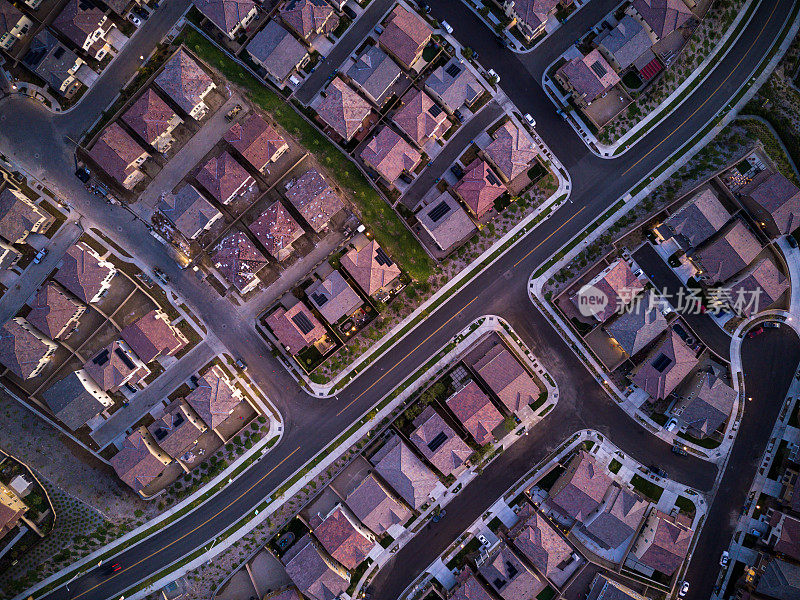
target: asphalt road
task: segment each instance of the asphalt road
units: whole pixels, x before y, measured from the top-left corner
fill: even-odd
[[[781,29],[793,0],[763,1],[744,34],[721,64],[675,113],[638,144],[635,150],[612,162],[595,158],[557,114],[526,64],[531,55],[520,58],[497,45],[477,18],[456,0],[436,0],[433,12],[447,12],[460,40],[480,51],[483,62],[495,68],[502,78],[501,86],[523,112],[531,112],[538,122],[537,131],[571,173],[573,184],[572,200],[428,318],[424,327],[409,335],[384,358],[377,361],[335,399],[315,399],[302,393],[270,353],[251,325],[233,318],[230,308],[193,274],[178,270],[165,251],[129,213],[88,196],[73,176],[72,148],[63,142],[63,134],[79,127],[74,117],[53,116],[33,101],[15,97],[0,100],[0,150],[73,202],[89,220],[115,235],[116,242],[135,253],[142,262],[165,269],[193,312],[200,315],[233,353],[244,357],[257,384],[261,386],[286,417],[285,437],[265,459],[256,464],[214,498],[189,515],[117,557],[125,568],[109,579],[96,570],[73,581],[69,592],[61,588],[47,598],[111,598],[207,541],[241,517],[431,355],[469,321],[488,312],[508,318],[520,330],[522,339],[540,352],[561,386],[568,386],[585,371],[578,365],[569,366],[572,354],[559,344],[559,336],[535,317],[525,291],[529,274],[700,129],[750,76]],[[602,411],[599,397],[585,411],[580,401],[569,412],[572,424],[600,429],[635,457],[662,463],[676,480],[707,490],[712,479],[704,465],[675,464],[667,447],[637,428],[622,412],[612,413],[613,405]],[[110,100],[109,92],[93,98],[94,109],[81,103],[86,128]],[[560,431],[546,442],[553,447],[564,437]],[[579,389],[578,399],[595,394],[590,389]],[[567,41],[556,34],[551,43],[562,44]],[[417,574],[404,567],[408,582]]]

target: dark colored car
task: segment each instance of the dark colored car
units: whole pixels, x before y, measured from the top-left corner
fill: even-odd
[[[787,240],[789,244],[792,248],[796,248],[798,247],[798,243],[796,239],[792,236],[788,236]]]
[[[763,326],[759,326],[755,328],[748,332],[747,336],[748,338],[752,338],[756,337],[764,332],[764,330]]]
[[[89,170],[85,168],[78,168],[75,173],[76,177],[83,183],[88,183],[91,177],[91,174]]]
[[[450,170],[452,173],[456,178],[461,179],[464,175],[464,171],[460,165],[459,164],[455,164],[451,166]]]

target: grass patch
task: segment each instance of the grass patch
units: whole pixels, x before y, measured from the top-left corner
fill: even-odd
[[[537,600],[552,600],[556,595],[556,591],[549,585],[539,593],[536,597]]]
[[[703,448],[710,449],[718,448],[721,443],[722,442],[709,437],[703,438],[697,438],[687,434],[678,432],[677,436],[699,446]]]
[[[777,479],[782,469],[783,463],[785,458],[788,453],[788,444],[786,440],[781,440],[781,441],[776,451],[768,473],[767,478],[773,480]]]
[[[635,490],[652,501],[657,503],[663,493],[664,489],[651,481],[647,480],[636,474],[631,480],[631,484]]]
[[[445,565],[451,570],[462,567],[468,555],[478,551],[480,547],[480,542],[475,536]]]
[[[552,469],[535,484],[538,487],[543,490],[548,491],[550,490],[556,481],[565,470],[565,467],[558,465]]]
[[[347,594],[352,596],[358,583],[361,579],[369,566],[373,560],[368,558],[361,563],[352,571],[350,580],[351,582],[347,590]]]
[[[495,533],[499,531],[503,524],[499,517],[494,517],[487,525],[489,529]]]
[[[621,468],[622,464],[614,458],[609,465],[609,469],[612,473],[617,474]]]
[[[530,404],[531,409],[535,412],[547,401],[548,395],[547,389],[546,391],[541,392],[539,396],[536,401]]]
[[[680,496],[675,500],[675,505],[679,508],[680,512],[684,513],[688,515],[693,515],[696,511],[696,507],[693,501],[688,498],[684,496]]]

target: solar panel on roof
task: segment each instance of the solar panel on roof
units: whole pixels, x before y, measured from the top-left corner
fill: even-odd
[[[442,109],[436,104],[434,104],[429,107],[428,111],[430,115],[434,117],[438,117],[442,112]]]
[[[135,365],[131,360],[120,348],[116,348],[114,351],[116,355],[120,358],[127,368],[131,369],[135,369]]]
[[[378,248],[376,251],[376,261],[378,265],[385,266],[392,266],[393,262],[386,254],[382,248]]]
[[[298,313],[292,317],[292,320],[304,336],[309,333],[315,328],[312,323],[304,313]]]
[[[431,452],[435,452],[448,438],[447,434],[442,431],[433,438],[427,445]]]
[[[603,65],[598,61],[596,61],[589,66],[599,78],[604,77],[607,73],[607,71]]]
[[[453,63],[453,64],[449,65],[445,70],[446,73],[452,77],[456,77],[461,71],[461,69],[457,64]]]
[[[451,207],[443,199],[436,207],[431,210],[429,214],[429,218],[435,223],[442,219],[445,215],[449,213]]]
[[[324,294],[319,292],[315,292],[310,295],[312,299],[318,307],[322,307],[330,299]]]
[[[671,364],[672,360],[667,356],[661,353],[652,363],[652,367],[660,373],[664,372],[665,369]]]
[[[500,185],[500,181],[497,178],[493,173],[492,171],[488,170],[487,171],[487,181],[493,185]]]

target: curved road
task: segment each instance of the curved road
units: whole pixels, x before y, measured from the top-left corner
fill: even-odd
[[[638,143],[634,150],[613,161],[596,158],[558,116],[539,85],[542,65],[535,57],[560,53],[559,47],[574,40],[569,28],[532,54],[517,56],[498,46],[479,20],[457,0],[436,0],[433,12],[447,14],[459,38],[481,52],[482,61],[502,75],[502,87],[522,111],[536,115],[539,133],[573,176],[572,199],[425,321],[425,327],[412,333],[347,387],[337,398],[322,400],[308,396],[297,387],[249,323],[236,318],[235,311],[192,273],[179,270],[160,244],[125,210],[98,202],[74,179],[74,148],[68,140],[89,127],[136,65],[140,50],[147,51],[148,38],[159,39],[188,0],[166,1],[117,59],[113,85],[103,80],[70,114],[54,116],[37,103],[14,96],[0,100],[0,150],[76,206],[88,223],[116,233],[116,241],[147,265],[162,267],[193,311],[201,316],[231,351],[248,361],[251,375],[285,415],[286,425],[283,441],[214,498],[190,514],[115,558],[125,568],[110,578],[95,570],[46,596],[55,600],[118,598],[124,590],[207,542],[240,518],[422,363],[469,321],[489,312],[507,318],[555,376],[563,392],[562,402],[538,428],[494,463],[513,469],[554,446],[578,428],[591,427],[608,434],[614,443],[643,462],[658,462],[676,479],[705,491],[711,488],[716,475],[714,466],[696,459],[673,456],[666,445],[636,426],[606,396],[555,333],[529,303],[526,287],[529,274],[704,126],[750,76],[782,28],[794,0],[762,1],[751,23],[727,57],[678,110]],[[464,499],[479,489],[481,478],[466,489]],[[411,564],[402,569],[409,581],[416,575]],[[580,11],[570,24],[576,28]],[[478,497],[467,509],[480,505]]]

